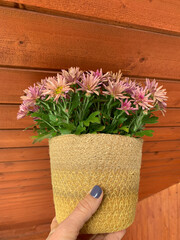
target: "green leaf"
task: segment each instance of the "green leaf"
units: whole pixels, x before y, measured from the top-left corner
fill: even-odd
[[[34,127],[34,124],[30,126],[25,128],[26,129],[21,130],[24,131],[32,127]]]
[[[131,136],[131,134],[127,134],[124,136]]]
[[[141,137],[145,135],[148,136],[153,136],[153,134],[151,134],[155,131],[153,130],[143,130],[139,131],[133,134],[136,136],[140,136]]]
[[[88,118],[84,121],[83,122],[85,126],[89,126],[90,123],[100,123],[100,118],[95,116],[98,116],[100,113],[100,111],[96,111],[92,113],[91,113]]]
[[[43,104],[45,106],[46,110],[50,110],[50,107],[47,101],[46,102],[43,100],[39,100],[39,102],[36,102],[38,103],[36,104],[41,106]]]
[[[112,132],[113,133],[118,133],[118,129],[117,129]]]
[[[50,121],[54,122],[55,124],[58,120],[57,116],[50,114],[49,117]]]
[[[105,128],[106,127],[102,125],[98,125],[95,127],[93,127],[93,130],[89,133],[95,133],[101,131],[103,131]]]
[[[114,107],[119,105],[120,101],[116,101],[110,105],[112,106],[110,107]]]
[[[37,142],[39,142],[46,138],[52,137],[51,136],[51,134],[47,133],[49,134],[45,134],[36,136],[31,136],[31,138],[36,138],[33,142],[33,144]]]
[[[151,124],[159,122],[158,121],[158,118],[160,118],[155,116],[149,117],[150,116],[145,116],[142,121],[143,121],[144,124]]]
[[[30,114],[32,118],[33,117],[39,117],[43,114],[42,113],[34,112]]]
[[[60,130],[59,128],[59,132],[63,135],[67,134],[71,134],[71,130],[65,128],[61,128]]]
[[[119,129],[122,130],[128,133],[129,131],[129,127],[127,126],[123,126]]]
[[[76,129],[75,133],[76,135],[80,135],[82,132],[86,130],[86,127],[83,126],[83,122],[80,122],[80,123]]]
[[[122,117],[118,120],[118,124],[124,123],[127,119],[126,117]]]
[[[72,101],[71,99],[72,103],[71,108],[70,107],[70,112],[71,112],[76,108],[77,108],[80,103],[80,98],[78,93],[75,93],[72,97]]]
[[[44,120],[48,121],[49,119],[48,115],[44,113],[40,112],[42,113],[36,112],[35,112],[31,114],[31,117],[39,117],[40,119],[39,120],[43,119]]]
[[[68,123],[63,122],[62,124],[61,122],[61,125],[62,127],[68,129],[66,130],[72,131],[76,129],[75,125],[73,125],[75,124],[70,122]]]

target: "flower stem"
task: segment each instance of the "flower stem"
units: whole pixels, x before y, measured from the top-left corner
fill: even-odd
[[[43,121],[48,125],[56,132],[58,131],[50,124],[45,120],[44,119],[40,119]]]
[[[87,106],[88,106],[90,97],[88,95],[88,98],[85,94],[85,100],[83,106],[81,118],[83,121],[84,116],[86,112]]]
[[[111,113],[111,107],[110,106],[113,100],[113,97],[111,97],[109,103],[107,105],[107,109],[110,117]]]

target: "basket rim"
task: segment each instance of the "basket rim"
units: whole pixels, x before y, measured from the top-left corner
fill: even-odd
[[[113,134],[100,133],[96,134],[86,133],[88,134],[82,134],[78,135],[74,134],[68,134],[60,135],[50,138],[52,139],[47,139],[49,140],[49,144],[50,143],[56,139],[63,138],[67,138],[71,137],[82,138],[89,137],[91,134],[91,137],[96,138],[97,136],[100,137],[98,136],[103,136],[103,139],[106,134],[107,137],[111,136],[115,138],[128,138],[132,140],[133,141],[139,142],[143,143],[144,141],[144,139],[142,138],[137,138],[123,135]]]

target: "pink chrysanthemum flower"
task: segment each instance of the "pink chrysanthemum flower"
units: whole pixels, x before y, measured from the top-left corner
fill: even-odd
[[[142,86],[134,80],[134,81],[131,80],[127,77],[126,77],[121,81],[124,82],[126,87],[127,87],[126,92],[127,93],[131,95],[132,94],[135,89],[136,91],[137,86]]]
[[[163,86],[158,87],[158,82],[155,81],[155,78],[151,83],[149,79],[146,79],[146,87],[147,91],[148,91],[152,94],[154,102],[158,102],[157,101],[162,103],[162,102],[166,101],[168,97],[166,95],[167,91],[166,93],[165,89],[161,89]]]
[[[110,95],[117,99],[122,98],[129,98],[129,97],[124,95],[125,93],[125,91],[127,88],[123,82],[122,81],[118,82],[111,82],[109,79],[108,83],[109,85],[107,86],[103,84],[105,89],[109,91],[103,91],[104,94]]]
[[[136,105],[136,108],[138,108],[138,105],[142,107],[143,111],[145,109],[149,110],[150,108],[155,107],[149,103],[151,103],[155,102],[151,99],[149,99],[149,98],[151,94],[152,93],[150,93],[146,95],[146,88],[144,89],[141,87],[137,86],[136,89],[137,90],[134,90],[131,96],[134,100],[134,104]]]
[[[46,101],[50,99],[50,98],[54,98],[54,102],[55,101],[57,105],[57,103],[60,97],[62,97],[66,98],[66,93],[70,92],[68,91],[72,91],[74,90],[70,88],[69,83],[66,82],[66,78],[59,74],[57,74],[57,77],[49,77],[46,82],[45,85],[45,90],[43,90],[43,94],[45,95],[49,95]]]
[[[45,87],[46,81],[47,83],[48,78],[46,77],[45,79],[41,79],[41,80],[40,84],[39,82],[37,82],[37,86],[39,87],[41,94],[41,98],[40,96],[41,100],[44,100],[46,96],[43,94],[43,90],[47,89]]]
[[[33,105],[29,105],[29,103],[25,101],[20,105],[19,110],[17,114],[17,119],[20,119],[26,116],[29,111],[34,112],[38,111],[39,110],[39,106]]]
[[[72,67],[67,70],[69,71],[63,70],[62,71],[62,75],[65,79],[66,77],[67,83],[76,84],[76,81],[79,80],[79,79],[81,76],[83,72],[79,70],[81,69],[78,67]]]
[[[17,118],[18,120],[26,116],[29,110],[28,106],[24,105],[26,104],[21,104],[19,108],[19,110],[17,114]]]
[[[27,89],[24,90],[24,91],[26,95],[24,96],[19,97],[27,104],[25,105],[28,105],[32,106],[36,103],[36,99],[40,98],[42,93],[42,90],[38,87],[40,86],[36,86],[35,83],[33,87],[31,86]]]
[[[39,87],[41,91],[44,90],[45,90],[45,85],[48,79],[48,77],[44,78],[46,79],[41,79],[41,82],[37,82],[37,86]]]
[[[158,82],[155,81],[155,78],[151,83],[150,80],[146,78],[146,91],[150,93],[151,93],[152,97],[153,97],[154,105],[158,104],[163,116],[166,111],[165,109],[167,105],[165,102],[166,101],[168,97],[166,95],[167,91],[166,93],[165,89],[161,89],[163,86],[158,87]]]
[[[153,94],[155,93],[153,92],[155,92],[157,88],[158,82],[155,81],[155,78],[151,83],[150,81],[147,77],[146,79],[146,86],[147,90]]]
[[[129,102],[127,98],[124,103],[121,99],[120,101],[121,103],[121,107],[116,109],[120,110],[124,110],[125,111],[128,116],[129,114],[129,112],[127,111],[132,110],[136,110],[138,109],[131,106],[132,103],[130,102],[133,100],[129,100]]]
[[[99,86],[101,83],[99,77],[92,75],[94,74],[89,74],[85,75],[83,72],[83,76],[81,82],[77,80],[78,85],[82,88],[78,88],[77,91],[81,90],[82,91],[86,91],[87,93],[87,95],[89,95],[93,93],[97,93],[95,94],[99,95],[99,92],[97,90],[101,87]]]
[[[90,72],[90,74],[92,74],[95,78],[95,76],[99,78],[101,82],[109,81],[108,80],[109,76],[109,72],[106,72],[103,76],[102,68],[99,70],[98,68],[95,73],[94,71],[87,71],[87,73]]]
[[[111,70],[109,73],[111,82],[112,81],[119,82],[121,80],[122,74],[121,70],[117,71],[119,72],[113,73]]]
[[[167,104],[164,102],[158,102],[158,105],[163,115],[164,117],[165,115]]]

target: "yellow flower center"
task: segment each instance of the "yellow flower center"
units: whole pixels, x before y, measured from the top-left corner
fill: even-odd
[[[59,86],[55,91],[56,94],[61,94],[63,89],[63,86]]]

